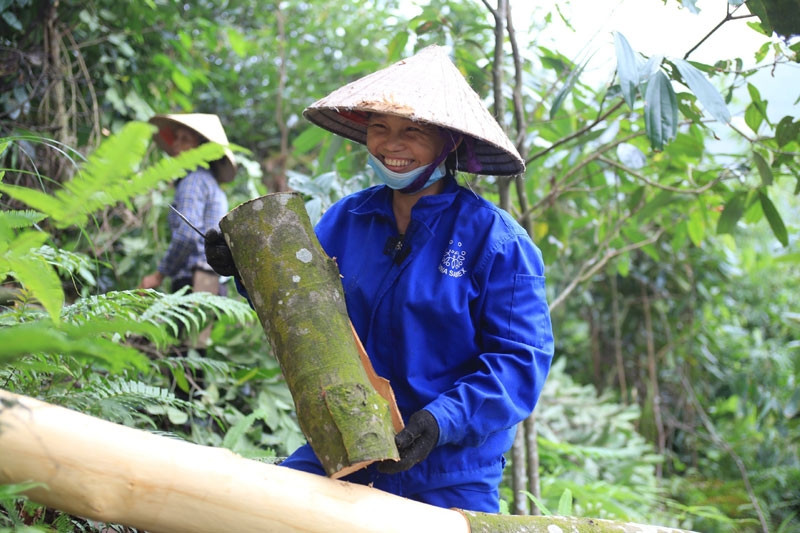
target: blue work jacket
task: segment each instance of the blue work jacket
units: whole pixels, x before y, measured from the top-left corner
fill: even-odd
[[[390,381],[404,420],[421,408],[431,412],[439,424],[439,443],[426,460],[402,475],[423,486],[467,482],[490,474],[496,478],[504,463],[503,455],[512,445],[516,425],[532,413],[550,367],[554,349],[541,253],[524,230],[507,213],[457,183],[453,177],[447,175],[442,193],[421,197],[413,208],[405,236],[399,237],[392,209],[392,190],[380,184],[341,199],[326,212],[316,226],[317,237],[328,256],[336,258],[342,278],[348,313],[377,373]]]

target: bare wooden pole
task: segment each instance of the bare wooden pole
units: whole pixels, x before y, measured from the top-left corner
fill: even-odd
[[[457,512],[416,502],[367,487],[242,458],[226,449],[203,446],[126,427],[33,399],[0,390],[0,484],[33,481],[43,485],[25,493],[34,501],[81,517],[133,527],[153,533],[234,531],[238,532],[303,533],[330,532],[371,533],[376,531],[400,533],[433,531],[468,533],[467,521]]]

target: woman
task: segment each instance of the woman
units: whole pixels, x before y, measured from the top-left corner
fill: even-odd
[[[167,277],[171,278],[171,291],[174,292],[188,285],[196,292],[221,293],[220,277],[206,262],[204,250],[204,239],[173,211],[168,212],[168,222],[171,234],[168,249],[160,261],[156,271],[143,277],[138,288],[151,289],[159,288]],[[217,227],[220,220],[228,211],[227,199],[219,184],[232,181],[235,175],[236,167],[232,152],[226,148],[224,157],[211,163],[209,169],[199,167],[176,181],[173,206],[196,227],[204,232],[213,227]],[[209,141],[228,146],[228,140],[218,115],[209,114],[171,114],[154,116],[150,122],[159,128],[153,138],[162,150],[173,157]],[[198,334],[195,344],[201,351],[205,348],[211,329],[210,325]]]
[[[194,286],[208,292],[219,293],[219,276],[210,268],[205,259],[203,237],[198,234],[174,212],[170,211],[167,216],[171,234],[170,244],[156,271],[142,278],[139,287],[147,289],[160,287],[166,277],[171,277],[171,288],[173,292],[185,286]],[[199,167],[176,182],[173,206],[203,232],[218,225],[219,221],[228,211],[227,199],[219,184],[233,180],[236,168],[232,153],[227,148],[225,156],[211,164],[209,169]],[[212,114],[174,114],[155,116],[149,121],[159,128],[153,138],[166,153],[173,157],[209,141],[227,145],[228,141],[219,118]]]
[[[349,315],[377,373],[390,381],[406,426],[396,437],[401,461],[375,464],[343,478],[433,505],[497,513],[505,453],[512,444],[517,424],[531,414],[548,372],[553,353],[553,341],[544,283],[544,269],[540,252],[523,229],[508,214],[456,183],[455,170],[494,175],[521,174],[525,166],[515,148],[440,47],[430,47],[403,61],[343,87],[309,107],[303,115],[313,123],[367,146],[369,163],[382,183],[341,199],[324,214],[314,229],[326,255],[337,258]],[[310,445],[304,445],[282,463],[285,467],[325,474]],[[232,263],[215,260],[225,255],[211,245],[210,263],[231,273]]]

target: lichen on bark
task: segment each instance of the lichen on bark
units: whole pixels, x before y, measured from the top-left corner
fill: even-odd
[[[338,269],[334,260],[327,256],[316,238],[301,196],[295,193],[274,193],[243,203],[228,213],[220,223],[243,283],[278,360],[294,401],[300,426],[328,475],[335,478],[371,462],[399,458],[395,446],[391,406],[374,388],[360,359],[358,341],[353,337]]]

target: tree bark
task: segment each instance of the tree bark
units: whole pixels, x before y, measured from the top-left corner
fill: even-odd
[[[528,515],[528,498],[524,493],[527,488],[526,471],[526,451],[525,428],[521,422],[517,427],[515,438],[511,450],[511,465],[512,469],[511,481],[513,496],[513,514],[518,515]]]
[[[230,247],[242,280],[278,360],[293,398],[300,427],[328,475],[336,479],[376,461],[399,458],[393,435],[403,426],[387,381],[377,378],[353,330],[348,317],[338,268],[334,260],[327,257],[315,236],[301,196],[296,193],[274,193],[246,202],[232,210],[221,220],[220,226]],[[370,379],[370,374],[381,383],[376,387]]]
[[[440,508],[362,486],[239,457],[228,450],[199,445],[122,426],[0,389],[0,485],[33,481],[41,485],[24,493],[33,501],[80,517],[133,527],[153,533],[212,532],[328,533],[345,531],[349,533],[424,533],[551,532],[557,527],[562,531],[680,533],[684,530],[584,518],[528,517],[488,514]]]
[[[530,493],[537,499],[541,499],[541,491],[539,471],[538,434],[536,423],[536,415],[534,411],[524,422],[527,456],[528,481]],[[531,503],[531,515],[542,515],[541,511],[535,503]]]

